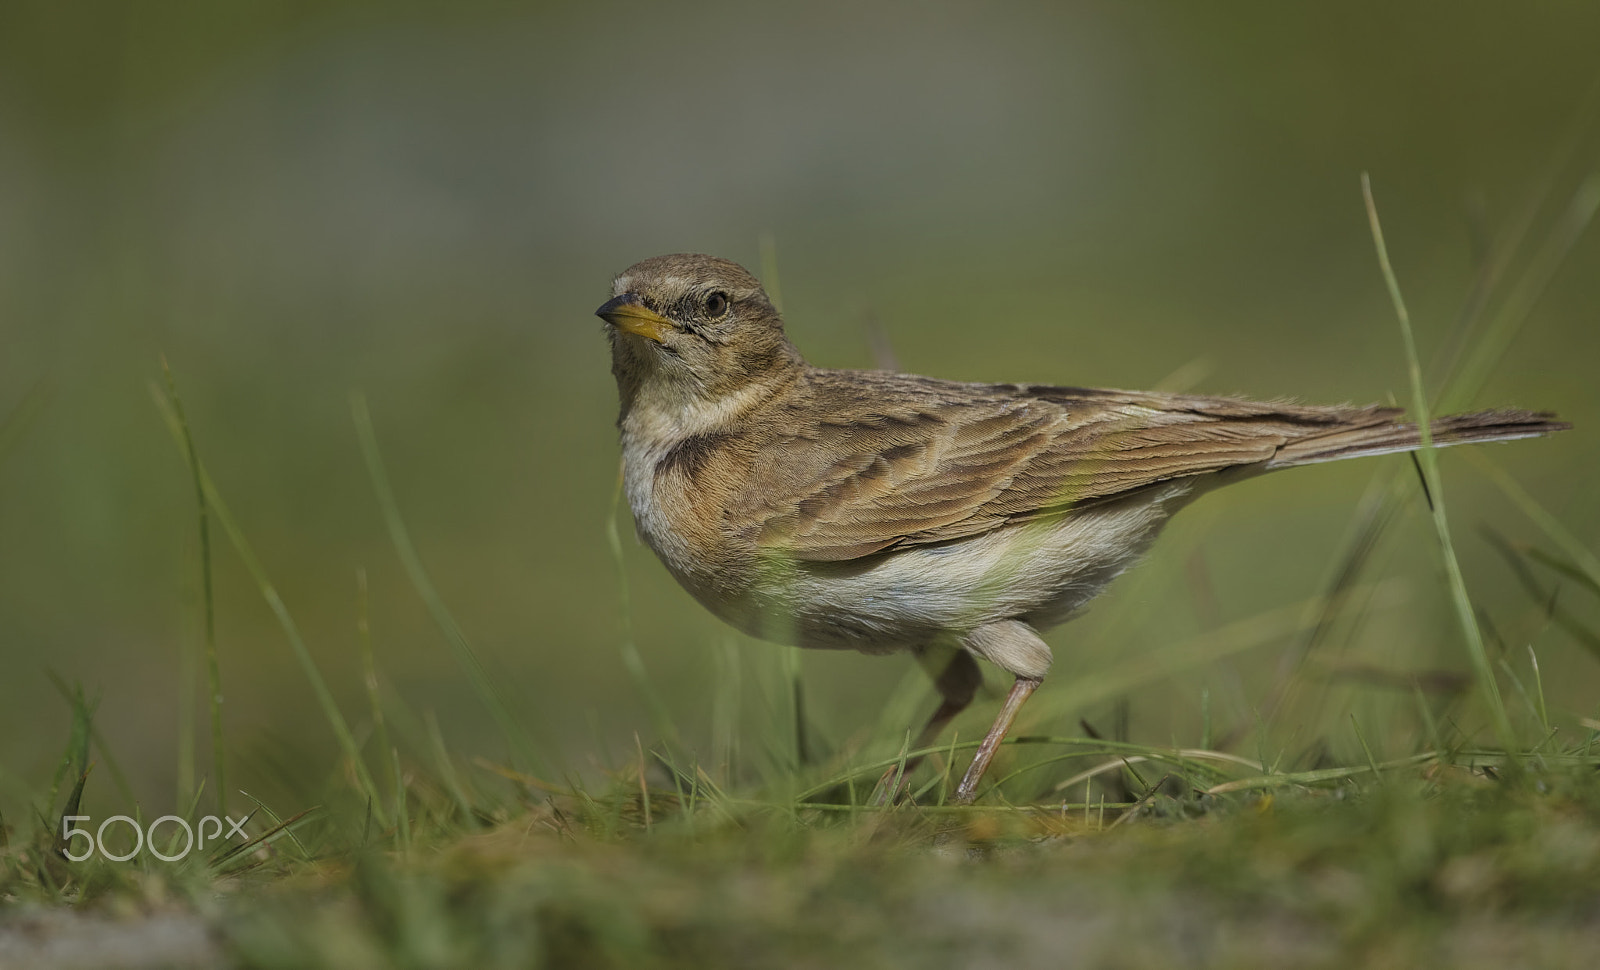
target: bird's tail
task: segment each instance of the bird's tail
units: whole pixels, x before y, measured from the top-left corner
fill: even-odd
[[[1422,447],[1417,424],[1380,421],[1342,428],[1291,441],[1282,446],[1265,467],[1272,469],[1360,457],[1410,451]],[[1570,424],[1556,419],[1553,413],[1506,409],[1442,416],[1431,422],[1432,442],[1440,447],[1467,443],[1501,441],[1535,437],[1570,428]]]

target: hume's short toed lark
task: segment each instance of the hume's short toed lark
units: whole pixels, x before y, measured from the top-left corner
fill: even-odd
[[[974,657],[991,662],[1017,679],[956,793],[967,802],[1019,708],[1048,672],[1053,655],[1037,631],[1068,619],[1139,557],[1173,513],[1208,489],[1279,468],[1418,448],[1419,430],[1392,407],[1313,406],[1218,397],[1033,385],[961,383],[902,374],[811,368],[785,336],[780,316],[753,275],[724,258],[679,254],[647,259],[620,273],[598,315],[606,321],[618,389],[626,491],[639,533],[678,581],[716,616],[757,637],[806,647],[913,653],[930,669],[943,699],[916,745],[924,748],[971,699],[982,679]],[[1525,438],[1568,427],[1544,412],[1499,410],[1440,417],[1431,426],[1438,445]]]

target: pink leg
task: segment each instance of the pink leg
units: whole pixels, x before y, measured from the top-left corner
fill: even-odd
[[[1039,685],[1041,680],[1018,677],[1010,691],[999,714],[978,749],[970,766],[959,785],[954,801],[959,804],[970,804],[976,796],[977,786],[1021,706]]]

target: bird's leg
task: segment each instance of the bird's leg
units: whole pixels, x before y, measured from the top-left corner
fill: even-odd
[[[943,700],[915,739],[912,750],[926,748],[934,742],[950,722],[970,704],[982,679],[981,672],[972,656],[964,650],[956,650],[933,681]],[[896,774],[903,778],[919,765],[924,756],[919,754],[908,758],[902,768],[899,764],[889,767],[875,788],[871,803],[881,807],[893,800]],[[917,659],[927,668],[937,661],[924,652]],[[937,659],[944,659],[942,653]]]
[[[972,762],[959,785],[955,798],[957,804],[968,804],[974,800],[977,786],[1021,706],[1042,681],[1019,676],[1010,691],[998,716],[980,745]]]

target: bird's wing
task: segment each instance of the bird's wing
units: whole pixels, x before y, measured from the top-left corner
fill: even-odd
[[[848,560],[895,548],[944,542],[1123,495],[1154,483],[1270,461],[1283,444],[1340,429],[1394,421],[1395,409],[1310,407],[1219,398],[1017,385],[970,385],[891,375],[813,371],[810,388],[774,420],[779,433],[755,454],[749,477],[729,513],[730,525],[752,534],[757,547],[809,562]]]

